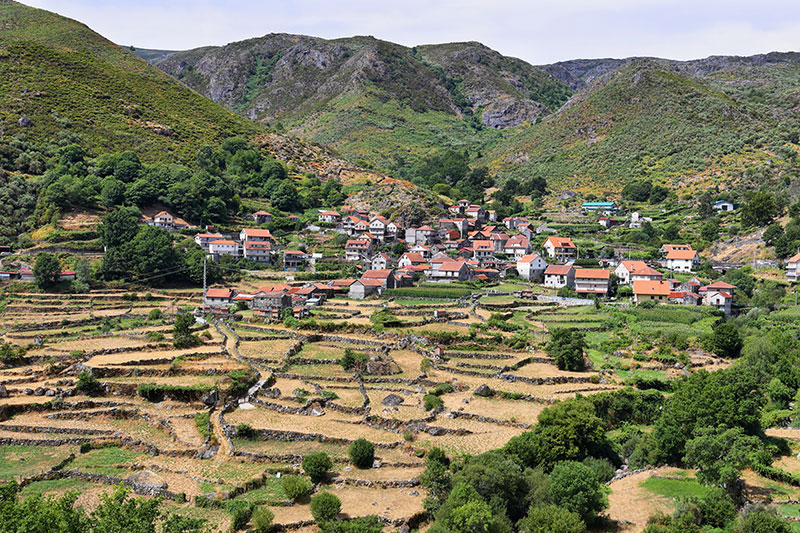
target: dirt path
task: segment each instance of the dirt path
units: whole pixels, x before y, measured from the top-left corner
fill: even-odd
[[[219,462],[223,462],[228,460],[232,452],[232,450],[227,439],[220,419],[222,415],[222,410],[212,413],[210,419],[213,433],[219,444],[219,448],[217,452],[214,456],[214,461]]]
[[[614,521],[623,522],[617,531],[621,533],[639,533],[645,528],[649,516],[658,509],[670,512],[671,508],[669,501],[654,494],[639,485],[645,481],[654,473],[668,474],[671,469],[655,469],[634,474],[617,481],[612,482],[609,486],[612,492],[609,496],[609,507],[607,514]]]

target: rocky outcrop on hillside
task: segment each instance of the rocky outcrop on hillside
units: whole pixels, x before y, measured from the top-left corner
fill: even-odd
[[[263,37],[216,47],[209,47],[175,53],[162,60],[160,55],[157,66],[199,92],[230,109],[253,119],[273,121],[315,117],[335,99],[372,94],[383,100],[394,100],[418,112],[433,110],[455,115],[480,113],[485,126],[502,128],[530,121],[557,108],[568,97],[569,89],[547,73],[522,61],[506,57],[478,43],[460,43],[409,48],[370,37],[329,40],[299,35],[271,34]],[[151,57],[144,49],[141,57]]]

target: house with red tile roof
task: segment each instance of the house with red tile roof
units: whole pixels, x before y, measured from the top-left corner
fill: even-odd
[[[577,256],[577,248],[570,238],[564,237],[550,236],[545,241],[543,246],[549,258],[564,262],[573,259]]]
[[[596,269],[580,268],[575,270],[575,289],[576,293],[584,295],[592,295],[607,296],[610,277],[610,271],[603,269]]]
[[[558,289],[559,288],[566,287],[573,288],[575,284],[575,268],[570,264],[565,265],[551,265],[547,266],[544,272],[544,283],[545,287],[554,288]]]

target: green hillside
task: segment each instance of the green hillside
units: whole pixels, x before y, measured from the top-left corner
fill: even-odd
[[[80,23],[43,10],[35,9],[13,2],[2,2],[0,6],[0,96],[0,127],[6,135],[19,136],[35,143],[48,143],[75,139],[95,153],[131,148],[148,160],[189,160],[200,145],[218,142],[232,135],[251,135],[260,130],[254,124],[229,112],[178,83],[130,52],[117,46]],[[30,119],[30,126],[20,125],[22,117]]]
[[[646,178],[676,186],[685,186],[691,182],[705,183],[707,178],[724,181],[736,178],[750,165],[764,164],[769,158],[775,166],[779,159],[771,155],[777,150],[787,150],[786,141],[795,140],[790,128],[780,127],[771,106],[758,104],[742,95],[743,89],[735,83],[726,88],[721,82],[686,76],[650,60],[637,60],[603,76],[588,86],[557,114],[534,126],[517,128],[486,156],[485,160],[501,176],[513,176],[524,179],[533,175],[545,177],[554,185],[578,188],[598,185],[609,191],[619,190],[617,185],[638,178]]]
[[[200,93],[242,115],[284,128],[292,134],[332,147],[352,161],[357,161],[403,176],[410,165],[425,156],[449,149],[483,151],[501,136],[494,130],[535,121],[557,109],[572,93],[568,87],[540,69],[498,53],[478,43],[456,43],[409,48],[367,36],[330,40],[298,35],[272,34],[255,39],[175,53],[165,60],[153,60],[153,51],[143,50],[136,52],[154,61],[161,68]]]

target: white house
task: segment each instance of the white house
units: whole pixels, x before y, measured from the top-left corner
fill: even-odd
[[[216,240],[219,240],[224,238],[222,234],[202,233],[194,235],[194,239],[197,244],[202,247],[204,251],[209,252],[209,247],[210,243]]]
[[[243,244],[243,254],[246,259],[257,262],[268,264],[270,261],[271,246],[269,242],[252,241],[248,241]]]
[[[716,210],[723,212],[730,212],[735,210],[739,208],[739,204],[725,200],[719,200],[714,203],[712,207]]]
[[[792,282],[798,281],[798,266],[800,263],[800,253],[799,253],[786,260],[786,280]]]
[[[269,230],[257,228],[243,228],[240,233],[240,241],[245,242],[251,241],[254,242],[268,242],[273,245],[277,243]]]
[[[223,255],[230,255],[236,258],[241,257],[241,252],[238,242],[231,240],[219,239],[211,242],[209,245],[209,252],[214,258],[214,260],[218,260]]]
[[[341,216],[338,212],[334,211],[327,210],[319,212],[318,217],[318,222],[331,223],[337,223],[341,221]]]
[[[517,261],[516,266],[517,271],[521,277],[527,280],[537,279],[541,279],[547,267],[547,264],[539,254],[533,253],[524,256]]]
[[[175,228],[175,220],[173,216],[166,211],[162,211],[153,216],[153,225],[161,228],[171,230]]]
[[[394,260],[385,253],[381,252],[376,254],[372,257],[371,264],[371,270],[381,270],[393,267]]]
[[[434,263],[431,269],[426,273],[433,281],[443,281],[447,282],[454,281],[465,281],[469,279],[470,275],[469,268],[465,262],[461,261],[450,260],[439,263]]]
[[[473,243],[473,256],[475,259],[482,260],[490,259],[494,257],[494,244],[489,240],[475,240]]]
[[[577,248],[570,238],[564,237],[551,236],[547,238],[542,247],[546,250],[548,257],[563,262],[576,257],[577,253]]]
[[[605,296],[608,291],[608,287],[610,276],[610,271],[603,269],[588,269],[583,268],[575,270],[575,291],[579,294]]]
[[[530,240],[523,236],[519,235],[510,238],[505,242],[504,251],[506,255],[512,256],[516,259],[520,259],[531,252],[531,247]]]
[[[636,260],[622,260],[617,266],[614,272],[619,279],[619,283],[627,285],[637,280],[656,281],[660,280],[664,277],[662,273],[648,266],[644,261]]]
[[[664,263],[664,267],[673,272],[691,272],[695,266],[699,264],[699,257],[696,251],[692,249],[670,249],[667,253]]]
[[[369,232],[379,239],[380,241],[384,241],[386,236],[386,229],[389,223],[388,220],[381,216],[375,216],[370,220],[369,225]]]
[[[357,239],[353,240],[348,240],[345,246],[345,250],[346,260],[353,262],[363,260],[371,255],[372,249],[372,244],[370,240],[366,239]]]
[[[544,272],[544,286],[551,288],[574,287],[575,283],[575,268],[571,265],[549,265]]]

